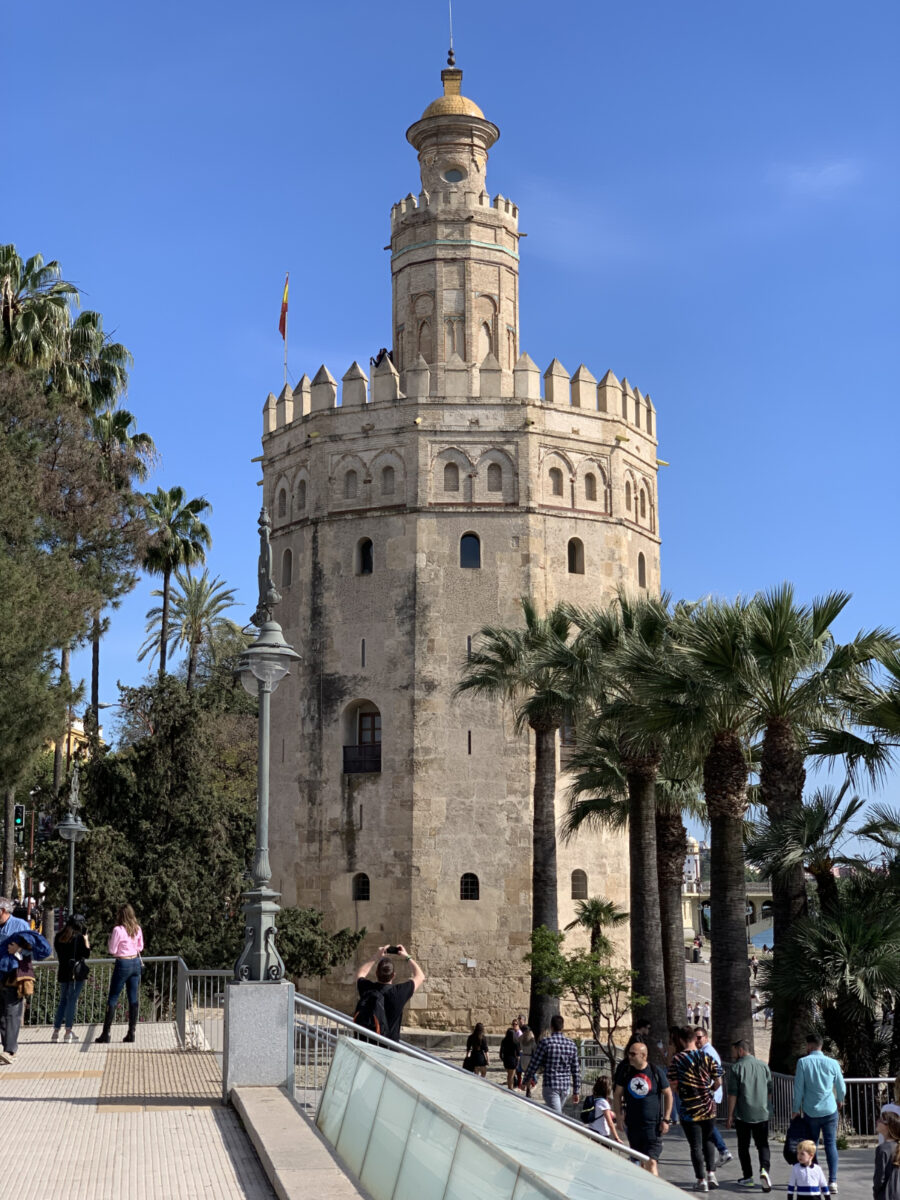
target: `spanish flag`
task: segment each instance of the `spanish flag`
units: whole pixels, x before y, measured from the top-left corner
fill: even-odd
[[[286,328],[288,305],[289,273],[286,276],[283,294],[279,324],[278,328],[282,338],[286,340]]]

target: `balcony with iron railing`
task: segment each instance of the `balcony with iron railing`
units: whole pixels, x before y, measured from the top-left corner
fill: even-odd
[[[379,773],[381,769],[381,743],[371,743],[369,744],[343,746],[343,774]]]

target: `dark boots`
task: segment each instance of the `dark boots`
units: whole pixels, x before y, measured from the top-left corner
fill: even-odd
[[[102,1032],[100,1036],[95,1039],[95,1043],[106,1044],[111,1042],[110,1033],[114,1015],[113,1011],[107,1008]]]
[[[139,1005],[129,1005],[129,1021],[127,1034],[122,1041],[126,1043],[135,1043],[135,1033],[138,1017]]]

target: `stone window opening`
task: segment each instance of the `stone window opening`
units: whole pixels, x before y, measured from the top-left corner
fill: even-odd
[[[381,476],[381,491],[382,495],[393,495],[395,490],[395,469],[391,466],[385,466],[382,471]]]
[[[362,637],[360,645],[360,662],[361,668],[366,668],[366,639]]]
[[[472,638],[470,634],[466,640],[467,644],[467,648],[466,653],[467,661],[470,661],[472,656]]]
[[[479,332],[479,352],[478,361],[481,362],[484,358],[493,353],[493,331],[490,323],[486,321],[481,324]]]
[[[298,510],[305,510],[307,502],[307,485],[306,480],[300,480],[297,487],[297,504]]]
[[[472,733],[470,729],[467,733],[467,751],[468,755],[472,755]]]
[[[343,714],[343,773],[348,774],[377,773],[381,771],[381,751],[382,731],[380,710],[371,701],[361,700],[348,705]]]
[[[285,518],[287,511],[287,493],[285,488],[281,488],[278,493],[277,502],[277,514],[279,518]]]
[[[549,476],[551,488],[551,494],[554,496],[563,496],[563,474],[560,468],[552,467],[549,472]]]
[[[632,489],[630,481],[626,480],[625,487],[625,503],[627,511],[631,511],[632,507]]]
[[[596,476],[592,473],[588,473],[585,477],[584,485],[585,499],[592,502],[597,500]]]
[[[357,543],[356,554],[355,573],[358,575],[369,575],[373,574],[374,568],[374,559],[373,544],[371,538],[363,538]]]
[[[468,531],[460,538],[460,567],[468,569],[481,569],[481,547],[480,540],[477,534]]]
[[[354,875],[352,882],[352,897],[354,902],[366,902],[370,901],[370,880],[368,874],[360,872]]]
[[[473,873],[465,873],[461,876],[460,883],[460,900],[469,901],[476,901],[480,899],[480,892],[478,876]]]
[[[586,872],[580,869],[572,870],[571,879],[571,898],[574,900],[588,900],[588,881]]]
[[[343,492],[345,499],[352,499],[357,497],[358,491],[358,476],[356,471],[351,469],[345,473]]]
[[[577,574],[584,574],[584,547],[582,541],[578,538],[571,538],[568,543],[568,573]]]
[[[487,492],[502,492],[503,488],[503,476],[502,469],[498,463],[492,463],[488,466],[487,473]]]
[[[288,548],[283,552],[282,559],[281,586],[285,588],[290,587],[292,582],[292,551]]]
[[[460,483],[459,468],[454,462],[447,462],[444,467],[444,478],[443,483],[445,492],[458,492]]]
[[[641,519],[645,519],[647,511],[646,496],[646,491],[642,488],[640,494],[639,510]]]
[[[644,553],[639,553],[638,558],[638,584],[640,588],[647,588],[646,571],[646,565]]]

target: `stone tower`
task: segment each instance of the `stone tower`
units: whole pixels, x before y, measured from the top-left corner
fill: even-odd
[[[360,962],[380,943],[403,941],[422,964],[429,979],[409,1010],[411,1022],[436,1027],[505,1024],[527,1001],[526,953],[530,930],[532,745],[514,732],[510,710],[488,700],[452,697],[462,666],[481,625],[521,623],[520,597],[530,595],[542,611],[561,600],[597,606],[618,588],[659,590],[655,410],[649,397],[608,371],[599,382],[582,363],[571,377],[556,358],[543,373],[519,347],[517,206],[487,192],[486,160],[500,132],[461,91],[461,71],[443,71],[444,92],[406,133],[419,155],[421,189],[392,208],[393,349],[370,363],[370,376],[354,361],[339,384],[325,366],[265,404],[262,467],[282,601],[276,614],[303,660],[272,703],[272,879],[284,902],[323,909],[329,927],[366,927]],[[603,894],[628,907],[628,857],[624,838],[587,832],[559,850],[560,924],[570,921],[577,898]],[[322,984],[321,998],[346,1009],[353,1003],[353,966]],[[561,774],[558,809],[568,780]]]

